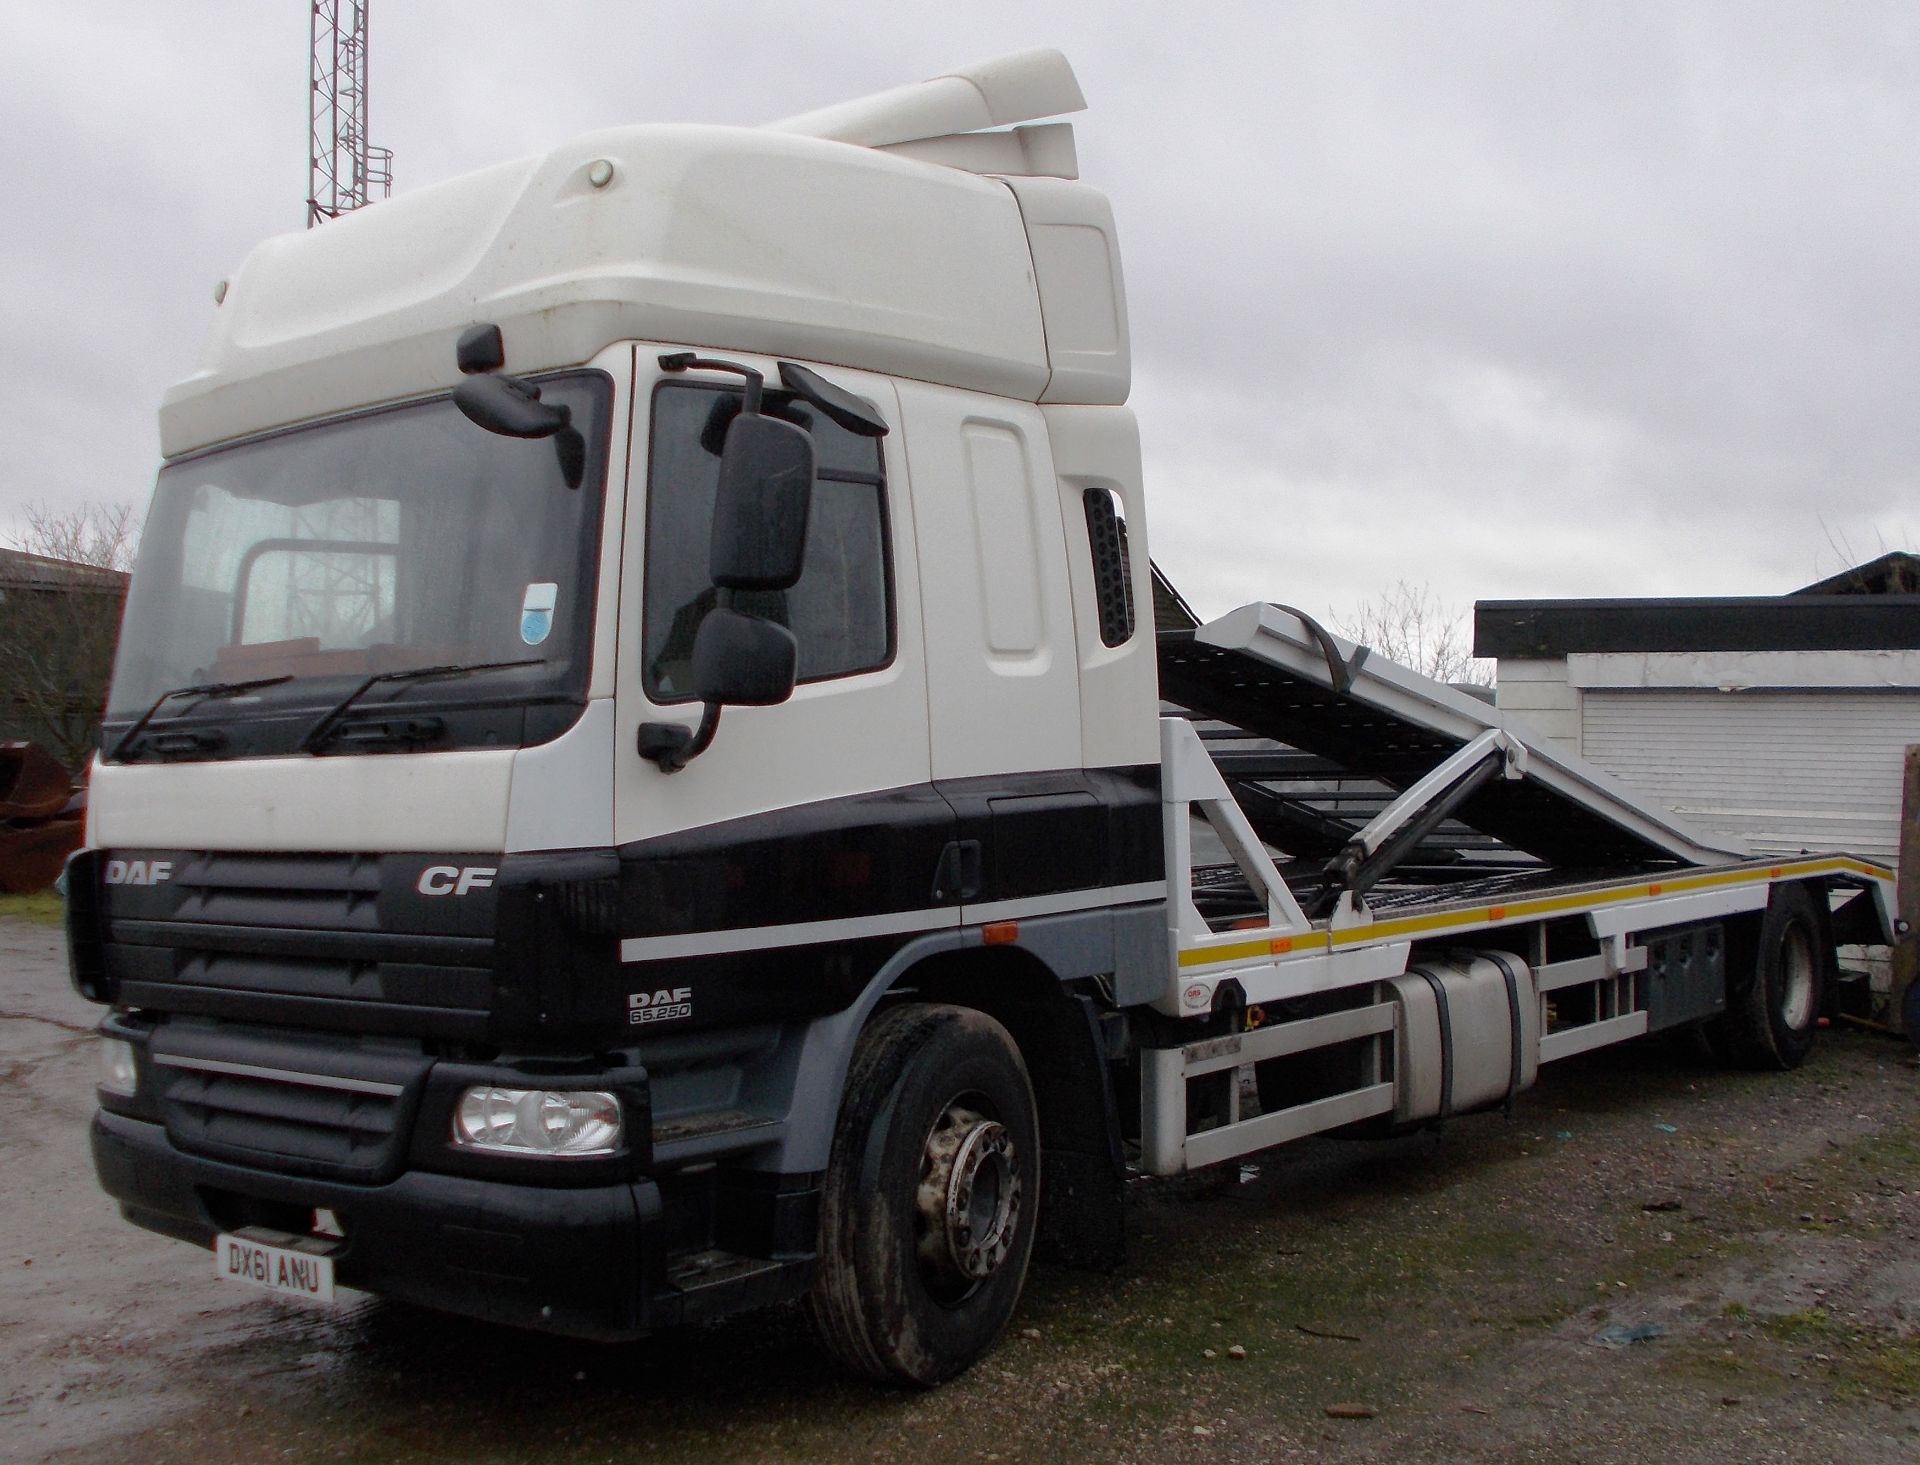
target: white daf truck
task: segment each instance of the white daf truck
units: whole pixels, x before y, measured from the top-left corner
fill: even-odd
[[[1120,262],[1107,198],[1077,179],[1071,128],[1028,124],[1084,105],[1064,59],[1038,51],[762,129],[646,125],[601,133],[260,245],[220,296],[203,362],[163,403],[161,468],[133,581],[69,904],[73,980],[107,1010],[93,1147],[100,1181],[132,1222],[206,1247],[221,1276],[320,1298],[342,1285],[561,1335],[623,1339],[803,1294],[830,1350],[856,1372],[926,1386],[965,1368],[1007,1323],[1034,1249],[1093,1266],[1119,1262],[1126,1169],[1173,1175],[1310,1134],[1393,1133],[1510,1101],[1545,1062],[1653,1032],[1695,1027],[1734,1061],[1792,1067],[1812,1044],[1834,942],[1889,939],[1889,871],[1841,854],[1756,863],[1538,742],[1483,703],[1405,672],[1274,604],[1190,624],[1150,568]]]

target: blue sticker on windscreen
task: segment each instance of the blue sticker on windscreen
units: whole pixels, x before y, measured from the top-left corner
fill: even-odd
[[[520,635],[523,642],[530,646],[541,645],[551,632],[557,600],[557,584],[550,582],[537,582],[528,585],[523,601],[520,623]]]

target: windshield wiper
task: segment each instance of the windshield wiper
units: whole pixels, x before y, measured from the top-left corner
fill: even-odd
[[[276,676],[233,682],[222,682],[192,685],[166,691],[154,700],[106,755],[109,762],[119,759],[165,704],[179,697],[197,696],[204,700],[229,696],[253,689],[284,683],[292,679],[291,673]]]
[[[455,663],[383,672],[367,677],[316,721],[301,738],[296,751],[311,751],[322,744],[348,710],[372,687],[383,682],[411,680],[440,676],[453,676],[482,671],[543,664],[545,657],[480,663]]]

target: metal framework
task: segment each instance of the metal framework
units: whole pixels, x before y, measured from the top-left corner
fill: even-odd
[[[368,25],[369,0],[313,0],[310,21],[310,145],[307,220],[308,228],[390,194],[392,150],[370,146],[367,133]]]

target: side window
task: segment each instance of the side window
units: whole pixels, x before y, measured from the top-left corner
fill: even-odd
[[[893,656],[893,609],[882,457],[879,441],[848,433],[797,400],[769,391],[762,410],[806,428],[814,438],[818,470],[800,581],[788,591],[739,594],[735,608],[788,626],[798,641],[798,680],[807,683],[885,667]],[[708,576],[714,502],[726,426],[740,410],[740,391],[683,382],[664,382],[653,392],[642,639],[644,690],[657,703],[689,700],[693,636],[717,596]]]

